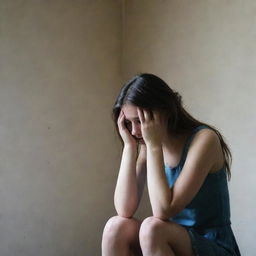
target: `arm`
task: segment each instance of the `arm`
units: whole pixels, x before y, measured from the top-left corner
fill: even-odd
[[[197,133],[194,137],[189,149],[185,163],[181,172],[173,187],[170,190],[165,176],[163,155],[162,148],[162,142],[168,135],[166,119],[159,112],[153,111],[151,114],[149,111],[137,108],[139,117],[141,122],[142,135],[147,147],[147,176],[149,196],[153,213],[155,217],[165,220],[174,216],[182,210],[188,205],[199,190],[208,174],[217,161],[217,154],[220,144],[219,138],[215,132],[209,129],[205,129]]]
[[[166,209],[168,209],[169,203],[172,199],[172,192],[170,189],[165,175],[164,166],[163,154],[161,145],[155,146],[147,145],[147,168],[148,172],[147,177],[148,189],[151,207],[152,207],[153,216],[157,217],[161,219],[165,218],[166,213]]]
[[[120,169],[117,181],[114,197],[114,202],[116,210],[119,216],[126,217],[132,217],[138,207],[140,200],[142,196],[145,182],[146,178],[146,157],[145,146],[141,146],[141,148],[136,162],[136,151],[130,147],[124,146]]]
[[[139,156],[138,156],[136,168],[137,185],[138,189],[138,203],[137,208],[139,204],[142,197],[142,196],[144,189],[147,176],[146,158],[146,147],[145,145],[141,145],[140,148]]]
[[[114,195],[114,204],[117,212],[119,216],[128,217],[132,217],[137,208],[142,194],[145,181],[145,172],[146,150],[145,146],[141,145],[139,155],[137,160],[137,144],[135,140],[131,135],[124,123],[124,114],[121,110],[118,120],[118,124],[119,132],[123,140],[124,144],[120,168]]]
[[[147,155],[148,167],[148,186],[151,203],[154,216],[164,220],[168,219],[174,216],[186,207],[197,193],[202,185],[205,179],[215,162],[216,151],[220,145],[218,137],[213,130],[205,129],[196,134],[190,146],[184,166],[181,173],[172,188],[168,188],[167,182],[164,178],[164,171],[162,151],[156,147],[151,147],[147,148],[148,156]]]
[[[137,202],[137,196],[136,175],[135,171],[136,167],[136,151],[132,147],[128,146],[124,146],[123,150],[121,163],[117,181],[114,196],[114,204],[117,212],[119,216],[126,217],[130,217],[133,215]]]

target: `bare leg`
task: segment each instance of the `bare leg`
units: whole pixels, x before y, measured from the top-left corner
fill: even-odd
[[[115,216],[110,218],[106,224],[103,232],[102,241],[102,256],[138,256],[143,255],[140,253],[139,236],[139,232],[141,221],[133,218],[124,218],[119,216]]]
[[[139,237],[140,239],[140,243],[143,253],[143,255],[152,256],[194,256],[192,248],[191,240],[187,231],[185,228],[173,222],[169,221],[163,221],[157,218],[153,217],[147,217],[141,225]]]

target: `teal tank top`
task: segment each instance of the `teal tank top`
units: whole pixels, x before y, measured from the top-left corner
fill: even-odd
[[[185,209],[171,219],[175,222],[184,226],[196,228],[210,228],[222,226],[229,225],[231,224],[230,219],[230,204],[228,188],[226,170],[224,166],[223,168],[218,171],[214,173],[209,173],[199,191],[190,203],[186,207]],[[206,126],[200,126],[195,128],[192,133],[188,138],[183,149],[181,159],[179,163],[175,168],[171,168],[165,165],[165,172],[169,187],[172,187],[182,170],[183,166],[185,162],[188,151],[190,145],[196,132],[204,128],[209,128]]]
[[[230,204],[228,186],[227,181],[226,168],[224,167],[214,173],[209,173],[199,191],[189,204],[182,211],[172,218],[169,219],[181,225],[187,229],[192,239],[192,245],[197,256],[214,255],[218,255],[241,256],[236,240],[231,227],[230,214]],[[189,147],[197,131],[210,127],[204,126],[199,126],[193,130],[192,134],[188,138],[184,146],[180,162],[175,168],[171,168],[165,165],[165,172],[169,187],[172,187],[181,172],[186,159]]]

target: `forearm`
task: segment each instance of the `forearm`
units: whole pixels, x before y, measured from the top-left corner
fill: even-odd
[[[149,196],[153,214],[156,217],[163,219],[165,219],[167,215],[171,201],[172,197],[172,193],[169,187],[164,170],[164,162],[162,148],[161,146],[153,147],[148,145],[147,150],[147,177]]]
[[[121,163],[115,190],[114,199],[114,204],[118,215],[125,217],[131,217],[136,210],[138,203],[138,192],[136,176],[136,161],[137,153],[135,149],[129,146],[124,146],[123,150]]]

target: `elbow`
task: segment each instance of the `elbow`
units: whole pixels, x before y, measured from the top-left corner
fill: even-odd
[[[169,220],[169,216],[162,214],[153,214],[153,218],[154,217],[163,221],[168,221]]]
[[[175,216],[181,211],[182,211],[183,208],[176,206],[177,207],[171,206],[168,207],[168,208],[160,210],[153,211],[153,215],[154,217],[164,221],[166,221]]]
[[[117,211],[117,215],[120,217],[127,218],[132,218],[133,216],[133,214],[128,212],[122,211]]]
[[[127,203],[123,204],[121,201],[121,203],[115,200],[114,206],[118,216],[126,218],[132,218],[135,213],[138,206],[138,204],[136,202],[132,203]]]
[[[166,221],[170,219],[171,218],[170,213],[167,208],[166,210],[164,209],[159,210],[161,209],[155,209],[157,210],[153,210],[153,217],[157,218],[161,220]]]

